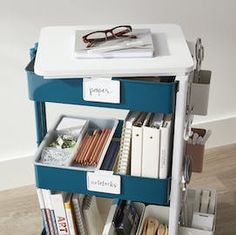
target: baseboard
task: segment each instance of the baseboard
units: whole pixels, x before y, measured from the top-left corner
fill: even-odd
[[[207,149],[231,144],[236,143],[236,134],[235,130],[236,122],[236,116],[232,116],[232,117],[225,118],[221,118],[217,120],[211,120],[204,122],[196,123],[192,126],[212,130],[212,134],[207,142],[206,147]]]
[[[34,178],[34,170],[32,156],[21,156],[23,157],[18,157],[13,159],[5,160],[0,161],[0,191],[19,187],[29,185],[31,185],[35,183]]]
[[[27,185],[31,185],[35,183],[34,174],[33,160],[32,156],[24,156],[22,157],[18,157],[14,159],[0,161],[0,179],[4,179],[0,181],[0,190],[4,190],[8,189],[15,188]],[[220,146],[228,145],[229,144],[236,143],[236,134],[235,129],[236,117],[227,118],[218,120],[196,123],[195,123],[194,127],[198,127],[212,130],[212,135],[207,143],[206,148],[212,148]]]

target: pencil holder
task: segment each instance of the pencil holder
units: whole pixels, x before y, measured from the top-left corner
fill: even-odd
[[[194,79],[194,80],[191,87],[191,107],[193,107],[193,114],[198,115],[207,115],[208,106],[209,94],[210,85],[211,77],[211,71],[207,70],[200,70],[199,74],[199,78],[198,80]]]
[[[186,150],[185,154],[191,156],[192,166],[192,172],[201,173],[203,170],[203,164],[205,145],[203,144],[199,144],[187,143],[186,146]],[[205,129],[196,128],[192,128],[193,134],[193,136],[195,132],[196,133],[200,136],[202,137],[205,135],[206,131]]]

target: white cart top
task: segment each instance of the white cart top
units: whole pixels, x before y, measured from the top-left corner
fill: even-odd
[[[148,24],[146,25],[132,25],[133,28],[150,28],[152,33],[153,40],[155,51],[154,57],[150,58],[117,58],[95,59],[81,59],[75,58],[73,54],[75,39],[75,30],[90,30],[92,31],[110,28],[115,26],[101,25],[103,26],[64,26],[46,27],[42,29],[40,33],[39,44],[35,62],[35,73],[46,78],[65,78],[88,77],[119,77],[146,76],[169,75],[183,75],[188,73],[193,70],[194,63],[187,45],[185,38],[181,29],[178,25],[170,24],[163,24],[153,25]]]

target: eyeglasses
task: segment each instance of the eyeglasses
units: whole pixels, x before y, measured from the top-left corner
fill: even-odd
[[[132,32],[132,27],[129,25],[121,25],[110,29],[97,31],[92,32],[85,35],[82,38],[85,44],[86,43],[87,43],[86,47],[88,48],[93,46],[96,42],[100,42],[108,40],[110,40],[118,38],[127,37],[132,38],[136,38],[136,36],[135,35],[127,34],[131,32]]]

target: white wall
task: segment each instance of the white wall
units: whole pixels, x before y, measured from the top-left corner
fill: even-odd
[[[28,101],[26,76],[24,68],[28,61],[28,50],[38,39],[40,28],[49,25],[105,24],[140,23],[176,23],[181,25],[187,39],[195,41],[197,37],[202,37],[206,53],[203,67],[213,71],[209,108],[209,116],[201,118],[197,118],[195,122],[200,122],[207,126],[211,124],[222,136],[220,140],[219,136],[213,135],[210,147],[236,141],[235,131],[236,111],[235,101],[236,97],[235,89],[236,83],[234,72],[236,49],[235,43],[236,39],[235,15],[236,4],[234,0],[223,1],[215,0],[183,1],[133,0],[109,0],[92,1],[70,0],[39,0],[23,0],[19,1],[11,0],[6,1],[0,0],[0,70],[1,74],[0,83],[0,105],[1,109],[0,122],[1,126],[0,139],[0,162],[7,160],[29,156],[36,150],[33,102]],[[51,122],[57,114],[61,112],[61,106],[54,105],[48,108]],[[108,115],[107,111],[99,111],[93,108],[87,108],[86,111],[95,110],[98,115]],[[73,106],[66,110],[79,112],[79,107]],[[230,130],[225,131],[224,124],[230,120]],[[117,115],[123,116],[124,112],[120,114],[116,111]]]

